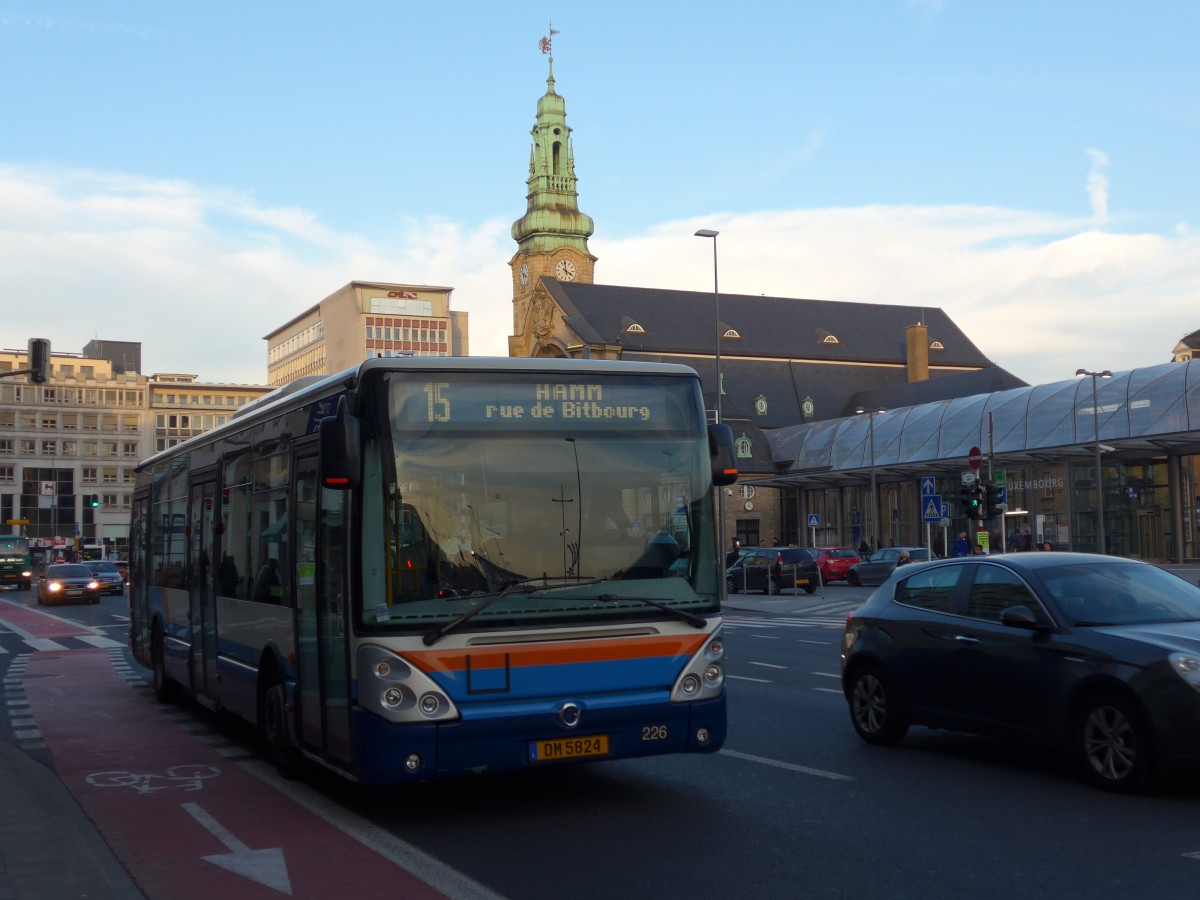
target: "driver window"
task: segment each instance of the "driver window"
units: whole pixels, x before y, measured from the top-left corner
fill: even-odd
[[[1036,598],[1020,578],[1009,570],[993,565],[979,565],[970,591],[967,613],[970,617],[998,622],[1002,611],[1010,606],[1025,605],[1041,622],[1047,619]]]

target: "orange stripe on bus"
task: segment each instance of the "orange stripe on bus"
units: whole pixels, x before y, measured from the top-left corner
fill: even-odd
[[[709,637],[708,633],[696,635],[660,636],[647,638],[615,639],[575,642],[559,642],[548,644],[517,645],[506,648],[483,647],[401,652],[404,658],[423,672],[462,671],[467,667],[466,659],[470,656],[472,669],[502,668],[507,654],[511,667],[560,665],[672,656],[686,657],[695,653]]]

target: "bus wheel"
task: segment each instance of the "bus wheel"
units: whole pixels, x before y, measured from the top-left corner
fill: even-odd
[[[259,728],[274,763],[282,775],[287,778],[295,778],[298,774],[300,756],[291,744],[288,732],[286,703],[284,688],[277,675],[273,675],[271,681],[260,694]]]
[[[177,695],[177,687],[165,672],[165,664],[162,632],[160,626],[156,624],[153,628],[151,642],[151,655],[153,679],[153,689],[157,701],[161,703],[169,703],[175,700]]]

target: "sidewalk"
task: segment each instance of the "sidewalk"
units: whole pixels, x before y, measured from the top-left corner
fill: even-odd
[[[144,900],[142,895],[55,773],[10,744],[0,742],[0,900]]]

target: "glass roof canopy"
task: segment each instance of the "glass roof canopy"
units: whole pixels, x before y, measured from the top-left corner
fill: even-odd
[[[972,448],[992,453],[998,463],[1086,461],[1094,451],[1097,419],[1102,450],[1121,459],[1200,453],[1200,359],[1114,373],[1111,379],[1096,378],[1096,401],[1094,405],[1091,376],[889,410],[874,414],[874,466],[877,476],[894,480],[962,471]],[[785,473],[755,484],[811,487],[862,482],[872,467],[868,414],[781,428],[767,433],[776,461],[790,461]]]

